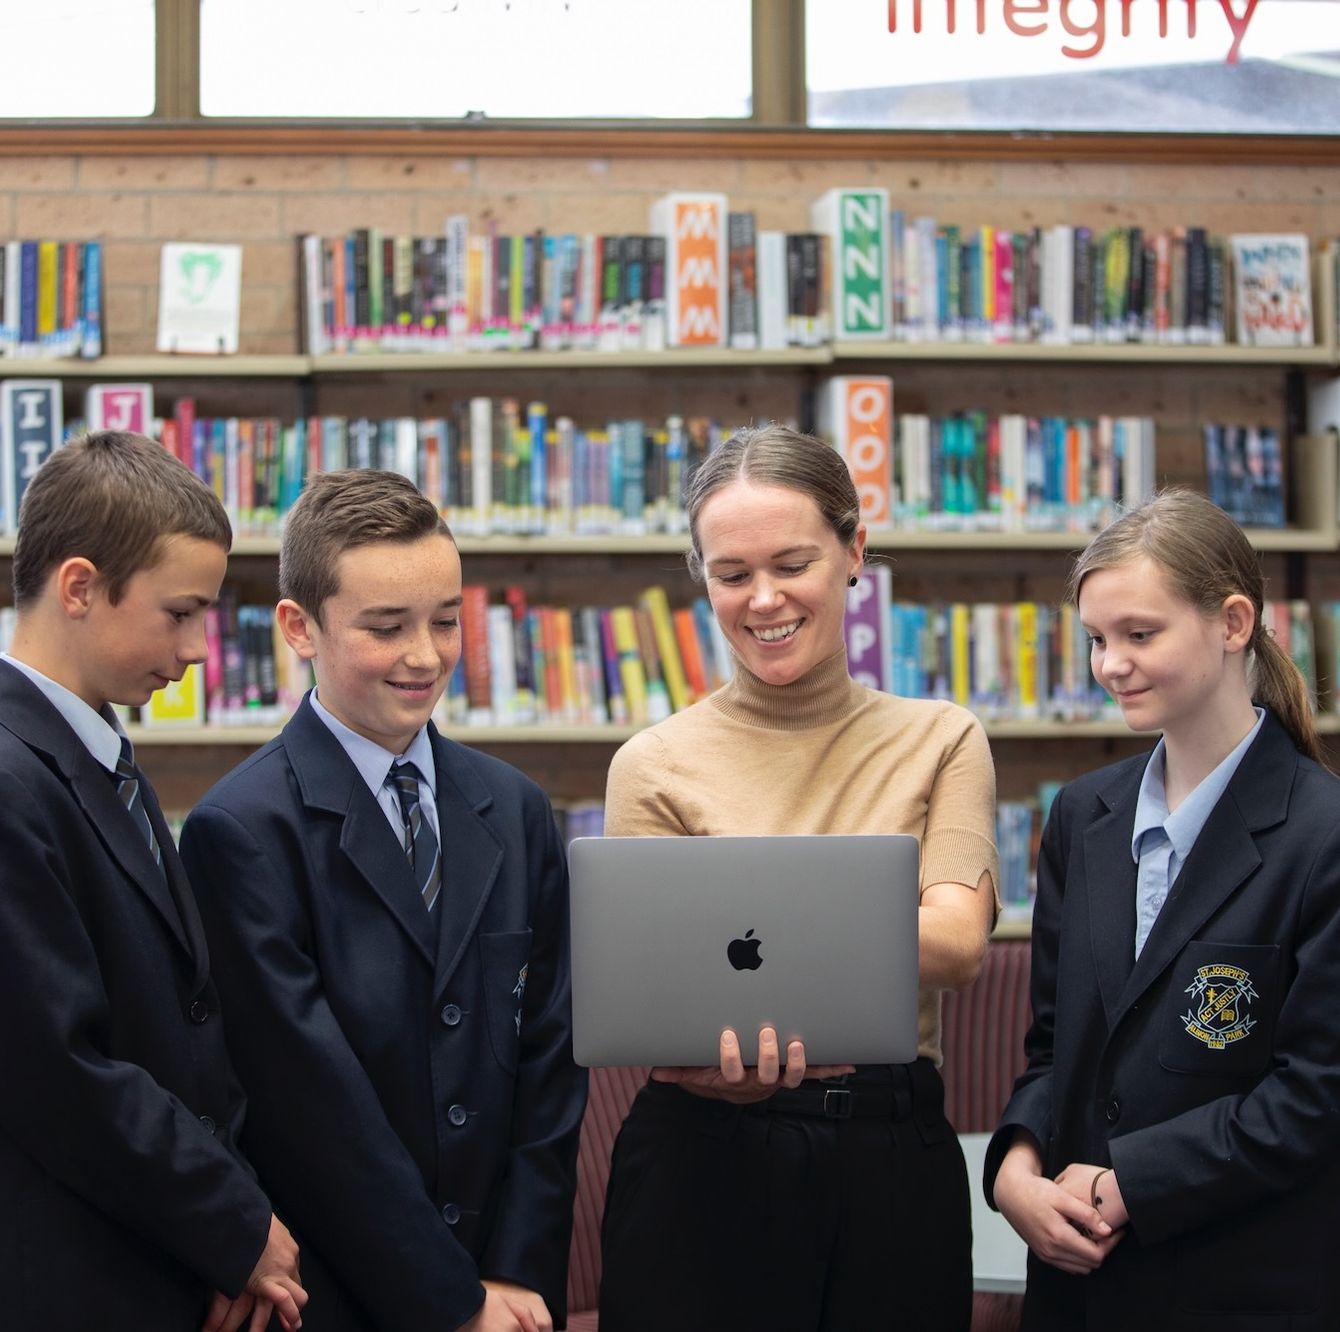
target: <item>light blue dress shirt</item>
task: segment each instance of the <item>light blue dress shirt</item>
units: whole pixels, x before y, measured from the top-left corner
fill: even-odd
[[[346,726],[323,707],[314,689],[310,697],[314,712],[332,733],[348,755],[386,816],[399,842],[403,842],[405,823],[398,795],[387,779],[392,765],[402,760],[414,763],[420,773],[419,788],[420,805],[440,843],[436,797],[436,776],[433,752],[426,726],[421,727],[403,754],[394,754]]]
[[[121,739],[124,734],[119,718],[110,707],[100,714],[72,691],[7,653],[0,653],[1,658],[32,681],[57,710],[100,765],[114,776],[121,753]]]
[[[1265,710],[1256,708],[1257,722],[1240,743],[1193,790],[1172,814],[1168,809],[1165,785],[1166,750],[1162,737],[1146,765],[1138,795],[1131,846],[1132,856],[1137,865],[1135,956],[1139,957],[1155,921],[1203,827],[1262,726]]]

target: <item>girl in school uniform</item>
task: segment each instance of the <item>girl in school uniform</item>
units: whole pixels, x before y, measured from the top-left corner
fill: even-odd
[[[1152,754],[1120,762],[1067,785],[1056,798],[1042,841],[1033,931],[1032,1026],[1025,1044],[1028,1060],[988,1150],[984,1189],[1030,1247],[1025,1329],[1298,1331],[1340,1328],[1340,1265],[1334,1253],[1340,1213],[1340,781],[1323,766],[1303,676],[1262,623],[1263,581],[1256,556],[1240,529],[1202,495],[1168,490],[1099,533],[1077,561],[1069,586],[1092,644],[1092,669],[1134,730],[1163,732]]]

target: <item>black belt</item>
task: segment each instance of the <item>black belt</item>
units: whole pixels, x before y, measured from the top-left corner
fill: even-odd
[[[795,1089],[783,1088],[764,1101],[745,1107],[752,1113],[778,1114],[835,1120],[866,1118],[899,1121],[911,1118],[915,1102],[937,1089],[938,1075],[928,1060],[918,1060],[910,1064],[893,1066],[888,1070],[891,1079],[872,1084],[861,1080],[845,1085],[835,1085],[823,1082],[806,1083]]]

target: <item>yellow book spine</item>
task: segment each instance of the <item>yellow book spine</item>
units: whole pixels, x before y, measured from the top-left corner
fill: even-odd
[[[663,587],[653,586],[643,591],[641,601],[649,613],[661,662],[662,672],[673,710],[679,711],[689,706],[692,700],[680,655],[667,595]]]
[[[616,607],[611,610],[611,625],[630,723],[644,725],[648,718],[646,678],[640,655],[634,612],[631,607]]]
[[[54,334],[56,330],[58,257],[58,244],[53,241],[41,241],[38,248],[37,330],[39,338]]]
[[[1025,717],[1036,717],[1039,713],[1038,682],[1038,623],[1036,602],[1022,602],[1015,605],[1017,704],[1020,714]]]
[[[969,706],[971,701],[971,654],[970,631],[971,607],[964,603],[954,603],[950,610],[951,686],[953,701],[964,707]]]
[[[579,716],[578,692],[573,644],[571,611],[566,608],[555,608],[553,613],[555,646],[558,662],[562,716],[565,721],[574,722]]]

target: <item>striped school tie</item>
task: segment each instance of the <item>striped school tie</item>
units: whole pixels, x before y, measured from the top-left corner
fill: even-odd
[[[122,736],[120,755],[116,764],[115,775],[118,796],[147,843],[157,865],[162,871],[162,854],[144,804],[141,780],[135,765],[132,745],[128,737]]]
[[[404,825],[404,849],[414,871],[416,881],[426,907],[431,911],[435,904],[441,884],[440,846],[429,821],[424,818],[420,802],[420,772],[412,762],[398,762],[389,770],[388,781],[393,785],[399,799]]]

